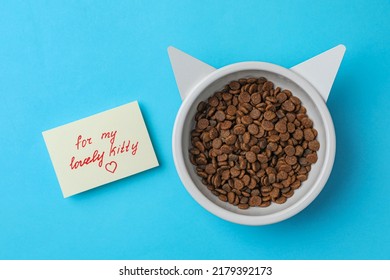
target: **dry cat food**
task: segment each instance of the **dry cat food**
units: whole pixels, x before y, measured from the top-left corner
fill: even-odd
[[[199,103],[195,117],[195,127],[191,133],[191,141],[192,145],[189,151],[191,164],[195,165],[197,174],[202,178],[202,183],[215,195],[221,200],[237,206],[241,209],[247,209],[251,207],[267,207],[273,202],[280,204],[285,203],[308,177],[311,167],[318,159],[317,154],[321,144],[316,140],[317,130],[313,128],[313,122],[306,113],[306,109],[301,103],[300,99],[292,94],[289,90],[274,86],[273,82],[269,81],[265,77],[242,79],[231,82],[207,100]]]

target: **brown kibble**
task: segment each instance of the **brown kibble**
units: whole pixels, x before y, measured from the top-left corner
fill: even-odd
[[[296,129],[293,135],[293,138],[297,140],[301,140],[303,137],[303,131],[300,129]]]
[[[284,152],[285,152],[287,156],[293,156],[295,154],[295,150],[294,146],[290,145],[289,145],[284,148]]]
[[[236,114],[237,108],[235,106],[231,105],[228,106],[226,111],[228,115],[234,116]]]
[[[279,171],[281,172],[277,173],[277,180],[280,181],[287,179],[288,175],[288,173],[284,171]]]
[[[305,117],[301,120],[301,124],[306,128],[310,128],[313,127],[313,121],[310,119],[306,117]]]
[[[216,170],[212,164],[208,164],[207,166],[206,164],[205,171],[206,173],[210,175],[215,174]]]
[[[261,197],[257,195],[256,196],[252,196],[249,200],[249,204],[251,207],[260,206],[262,202]]]
[[[269,159],[268,158],[265,154],[259,154],[258,153],[257,158],[260,163],[264,163],[268,162]]]
[[[248,161],[248,162],[252,163],[256,161],[257,159],[256,154],[250,151],[246,153],[245,156]]]
[[[219,135],[219,134],[216,128],[214,127],[212,127],[209,132],[209,136],[211,140],[212,140],[218,137]]]
[[[253,105],[257,105],[257,104],[261,103],[262,99],[261,95],[259,94],[261,93],[255,93],[251,95],[251,101]]]
[[[248,209],[249,207],[249,205],[247,204],[238,204],[238,208],[241,209]]]
[[[271,184],[275,183],[276,179],[276,175],[273,173],[272,173],[268,175],[268,179],[270,184]]]
[[[291,102],[295,104],[296,105],[300,105],[301,104],[301,100],[297,97],[295,96],[291,96],[290,98]]]
[[[286,156],[285,159],[286,163],[290,165],[295,165],[297,162],[297,158],[294,156]]]
[[[219,110],[219,112],[218,110],[215,114],[215,119],[220,122],[224,121],[225,119],[225,114],[224,112]]]
[[[236,190],[240,190],[244,187],[244,183],[239,179],[234,179],[234,187]]]
[[[262,88],[263,91],[271,91],[269,90],[273,89],[274,85],[271,81],[266,81],[268,82],[265,82]]]
[[[307,180],[307,175],[301,174],[296,177],[299,181],[301,181],[302,182]]]
[[[190,162],[196,167],[195,171],[207,189],[221,200],[242,209],[247,209],[251,207],[267,207],[274,203],[281,204],[286,202],[308,177],[313,164],[318,161],[317,152],[320,148],[320,142],[316,140],[318,133],[299,98],[290,91],[276,86],[270,81],[263,77],[258,78],[252,77],[232,81],[216,92],[206,100],[198,103],[195,116],[195,127],[191,132],[190,146],[188,150]]]
[[[269,131],[270,131],[274,129],[274,124],[272,122],[265,120],[262,122],[262,126],[264,130]]]
[[[312,140],[314,141],[310,141],[308,144],[309,149],[313,151],[318,151],[320,147],[320,143],[316,140]]]
[[[248,115],[246,115],[241,118],[241,122],[245,125],[248,125],[252,123],[253,121],[253,119]]]
[[[316,163],[318,159],[317,153],[315,151],[314,153],[308,154],[306,157],[307,162],[311,163],[312,164]]]
[[[277,100],[279,104],[281,104],[285,101],[287,100],[287,96],[284,92],[280,92],[276,97]]]
[[[205,119],[200,119],[197,123],[197,125],[198,129],[202,130],[206,129],[209,125],[209,120]]]
[[[221,139],[219,138],[215,138],[212,142],[212,147],[215,149],[219,149],[222,145],[223,143]]]
[[[281,120],[277,122],[275,126],[275,130],[280,133],[286,133],[287,129],[287,124],[285,120]]]
[[[236,177],[240,175],[241,172],[240,169],[239,169],[235,167],[234,167],[230,169],[230,173],[232,177]]]
[[[264,114],[264,119],[269,120],[271,120],[275,118],[276,116],[276,114],[274,112],[270,111],[266,111]]]
[[[234,145],[235,141],[236,143],[237,137],[235,134],[232,134],[230,135],[225,139],[225,143],[228,145]]]
[[[312,129],[308,128],[306,129],[304,129],[303,134],[304,132],[304,137],[306,141],[311,141],[315,139],[315,136]]]
[[[286,132],[287,133],[282,133],[278,136],[280,136],[280,140],[283,142],[285,142],[290,138],[290,134]]]
[[[259,127],[255,124],[250,124],[248,127],[248,131],[250,134],[255,135],[259,133]]]
[[[282,196],[278,198],[274,201],[278,204],[282,204],[286,202],[287,200],[288,199],[284,196]]]
[[[249,114],[251,118],[255,120],[259,118],[261,116],[261,112],[257,109],[255,108],[249,113],[251,114]]]
[[[245,132],[242,137],[242,141],[244,144],[248,144],[250,141],[251,137],[249,132]]]
[[[293,102],[290,100],[286,100],[286,101],[282,103],[282,109],[288,112],[291,112],[295,110],[295,106]]]
[[[208,101],[209,105],[213,107],[217,107],[219,105],[219,101],[217,97],[213,96],[209,98]]]
[[[233,81],[229,83],[229,85],[230,89],[235,90],[237,90],[241,88],[241,87],[240,83],[236,81]]]
[[[270,195],[272,198],[276,198],[278,197],[280,193],[280,189],[278,188],[273,188],[271,192],[270,191]]]
[[[224,144],[225,145],[222,145],[220,149],[222,153],[227,154],[228,154],[232,151],[232,147],[228,145]]]
[[[277,150],[278,146],[279,145],[273,142],[270,142],[269,144],[268,142],[267,149],[273,152],[275,152]]]
[[[238,100],[239,98],[239,102],[243,103],[247,103],[250,102],[251,98],[250,94],[247,92],[243,92],[239,95]]]
[[[221,123],[221,129],[226,130],[231,128],[232,124],[232,122],[230,121],[225,121]]]
[[[235,200],[236,195],[235,194],[234,192],[229,192],[227,195],[228,202],[231,204],[233,204]]]
[[[235,126],[234,125],[233,132],[233,133],[237,135],[241,135],[245,133],[246,130],[244,125],[240,124],[239,124]]]
[[[272,201],[265,201],[261,203],[260,206],[261,207],[266,207],[270,206],[271,202]]]
[[[228,180],[230,177],[230,172],[227,168],[227,170],[224,170],[221,174],[221,178],[224,180]]]
[[[272,142],[276,143],[279,142],[280,138],[280,136],[278,135],[272,135],[268,137],[268,142]]]

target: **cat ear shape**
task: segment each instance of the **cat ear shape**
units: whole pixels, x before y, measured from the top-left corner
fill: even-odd
[[[168,48],[168,52],[171,63],[177,84],[182,100],[185,99],[192,88],[201,81],[201,80],[212,72],[216,70],[215,68],[187,54],[180,50],[170,46]]]
[[[319,92],[325,101],[327,101],[328,97],[339,68],[345,52],[347,48],[343,45],[339,45],[318,55],[295,66],[291,68],[292,71],[298,74],[311,83]]]
[[[291,70],[301,76],[312,84],[319,92],[325,101],[327,101],[330,91],[344,55],[346,48],[344,45],[339,45],[291,68]],[[168,52],[178,88],[183,101],[185,99],[191,89],[205,77],[217,69],[171,46],[168,48]]]

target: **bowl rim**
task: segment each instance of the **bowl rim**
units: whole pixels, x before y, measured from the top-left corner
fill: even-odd
[[[175,165],[179,176],[184,186],[193,198],[204,208],[211,213],[223,219],[234,223],[246,225],[265,225],[280,222],[293,216],[305,209],[319,194],[325,185],[329,177],[333,167],[336,149],[336,142],[334,126],[331,116],[325,102],[315,87],[308,81],[289,69],[271,63],[254,61],[248,61],[231,64],[216,70],[205,77],[194,86],[182,103],[177,114],[173,128],[172,141],[172,151]],[[281,211],[266,215],[258,216],[253,216],[232,212],[217,205],[203,195],[191,178],[186,168],[182,143],[183,129],[188,113],[196,99],[210,84],[232,73],[250,70],[259,70],[271,72],[284,77],[292,81],[302,88],[309,96],[317,107],[320,115],[324,122],[324,128],[326,136],[325,140],[327,144],[325,154],[324,164],[321,168],[316,181],[312,188],[296,203]]]

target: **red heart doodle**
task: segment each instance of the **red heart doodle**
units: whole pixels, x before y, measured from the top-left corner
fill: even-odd
[[[111,161],[111,162],[106,164],[105,167],[105,169],[109,172],[114,173],[116,171],[117,167],[117,163],[115,161]]]

